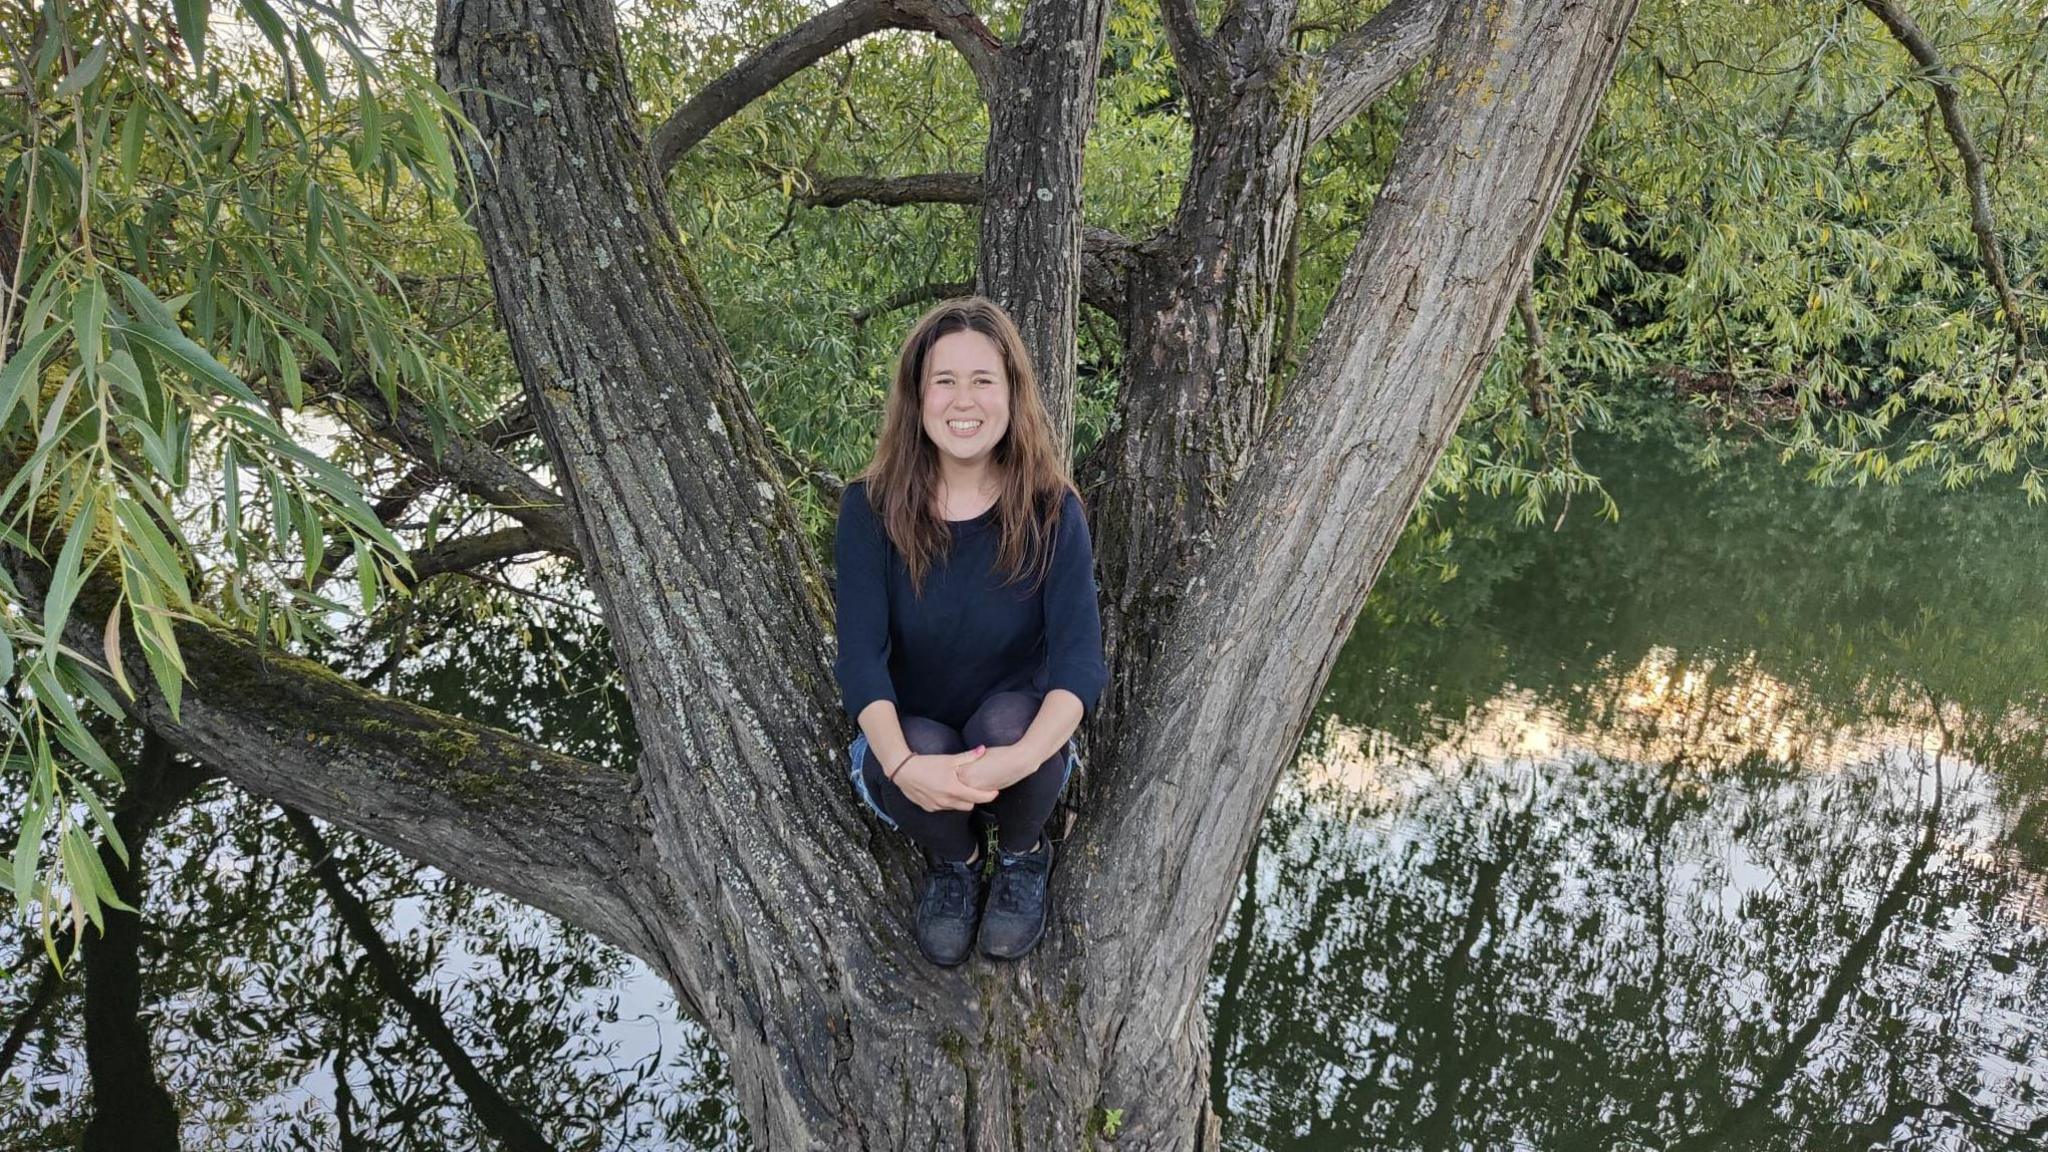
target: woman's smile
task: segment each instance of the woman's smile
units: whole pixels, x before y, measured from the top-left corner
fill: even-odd
[[[952,465],[980,466],[1008,435],[1011,407],[1010,382],[1002,350],[985,334],[970,328],[946,333],[933,342],[925,366],[926,375],[921,389],[922,425],[926,436]]]

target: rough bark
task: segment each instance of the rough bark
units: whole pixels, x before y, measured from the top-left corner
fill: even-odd
[[[980,291],[1002,305],[1017,323],[1032,357],[1056,442],[1063,456],[1071,442],[1076,384],[1075,350],[1080,297],[1083,224],[1082,172],[1085,137],[1095,115],[1096,86],[1108,8],[1107,0],[1036,0],[1026,9],[1018,38],[1001,54],[1004,97],[989,103],[990,128],[984,156],[977,282]]]
[[[814,207],[834,207],[860,201],[886,206],[933,203],[977,204],[982,199],[982,182],[974,173],[943,172],[891,177],[850,175],[818,178],[811,181],[810,186],[795,193],[797,202]]]
[[[1124,291],[1125,377],[1113,428],[1083,465],[1103,582],[1105,648],[1114,674],[1092,730],[1096,752],[1114,754],[1132,695],[1147,679],[1165,627],[1188,588],[1189,569],[1214,539],[1213,532],[1264,422],[1290,310],[1286,280],[1298,224],[1298,180],[1307,152],[1399,81],[1425,53],[1445,12],[1445,0],[1397,0],[1318,56],[1294,49],[1294,2],[1235,4],[1210,38],[1201,35],[1191,7],[1165,4],[1166,24],[1196,128],[1189,172],[1173,224],[1144,245],[1148,258],[1130,262]]]
[[[1394,0],[1372,18],[1326,50],[1318,61],[1316,94],[1309,120],[1309,145],[1322,142],[1385,93],[1423,57],[1431,45],[1446,8],[1445,0]]]
[[[1177,55],[1191,63],[1185,84],[1195,121],[1190,168],[1173,224],[1146,245],[1151,257],[1133,262],[1126,285],[1124,379],[1113,428],[1086,459],[1081,478],[1087,492],[1102,584],[1105,649],[1113,674],[1093,729],[1096,754],[1114,754],[1122,720],[1157,653],[1156,643],[1184,591],[1185,567],[1207,543],[1265,420],[1281,272],[1298,212],[1297,181],[1305,157],[1310,61],[1292,48],[1295,2],[1251,0],[1230,9],[1212,39],[1197,39],[1191,16],[1176,35]]]
[[[849,735],[826,658],[828,598],[758,423],[683,255],[655,167],[636,125],[610,7],[596,0],[551,4],[469,0],[443,5],[435,43],[441,76],[481,135],[475,215],[506,331],[576,523],[578,546],[604,611],[645,751],[639,767],[650,851],[643,872],[661,969],[724,1045],[736,1100],[765,1146],[961,1146],[995,1076],[980,1069],[1001,1057],[933,1039],[983,1034],[965,974],[934,972],[916,958],[902,918],[909,901],[901,852],[863,853],[872,826],[858,817],[837,766]],[[921,1103],[876,1110],[877,1099]]]

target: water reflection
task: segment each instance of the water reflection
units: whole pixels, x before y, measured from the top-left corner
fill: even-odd
[[[161,823],[146,848],[152,869],[140,955],[144,1028],[152,1061],[181,1118],[176,1144],[186,1149],[717,1148],[741,1144],[718,1055],[697,1030],[678,1021],[665,987],[631,959],[557,922],[337,831],[305,835],[284,812],[216,783]],[[536,620],[517,603],[452,623],[463,645],[429,647],[390,662],[398,693],[537,737],[572,755],[613,758],[631,753],[617,693],[606,684],[604,637],[575,611]],[[32,996],[44,966],[12,925],[0,947],[31,958],[0,981],[0,1025],[32,1020],[28,1041],[0,1083],[0,1148],[76,1148],[95,1106],[85,1068],[80,981],[65,981],[54,1001],[38,1007]],[[455,606],[428,593],[414,611],[444,628]],[[132,1121],[112,1148],[164,1148]],[[373,645],[354,663],[372,669],[389,653]],[[99,1111],[129,1122],[122,1099]]]
[[[1606,469],[1626,513],[1621,524],[1518,531],[1480,519],[1459,526],[1453,583],[1390,582],[1349,643],[1326,703],[1270,814],[1212,974],[1216,1102],[1235,1148],[2023,1149],[2048,1143],[2048,902],[2040,869],[2048,642],[2037,610],[2045,552],[2024,508],[2002,498],[1820,492],[1758,458],[1705,478],[1613,444]]]
[[[2015,1149],[2048,1147],[2048,753],[2048,615],[2040,612],[2048,550],[2035,513],[1997,495],[1822,492],[1759,457],[1693,476],[1656,450],[1609,443],[1594,456],[1626,512],[1614,526],[1574,517],[1562,532],[1518,528],[1480,509],[1456,518],[1447,583],[1414,552],[1375,591],[1263,832],[1213,965],[1214,1097],[1231,1148]],[[214,783],[155,824],[136,960],[141,1008],[132,1021],[179,1116],[184,1149],[500,1147],[520,1121],[552,1148],[742,1148],[719,1059],[638,963],[553,922],[331,830],[309,839],[285,814]],[[413,612],[423,636],[446,629],[457,644],[371,640],[341,660],[405,695],[530,735],[573,754],[618,762],[634,752],[603,636],[559,572],[530,574],[553,602],[512,597],[479,616],[429,590]],[[43,969],[12,926],[0,948],[31,959],[0,979],[0,1028],[23,1039],[0,1083],[0,1147],[75,1148],[92,1113],[79,981],[36,1004]]]

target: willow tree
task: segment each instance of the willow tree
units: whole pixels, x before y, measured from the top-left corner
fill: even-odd
[[[80,262],[52,262],[10,305],[1,413],[26,413],[6,494],[34,512],[9,539],[9,620],[38,709],[23,730],[35,774],[21,843],[33,850],[50,819],[82,884],[79,916],[102,915],[65,797],[92,798],[88,777],[59,769],[58,751],[105,766],[68,699],[88,696],[244,786],[578,924],[652,964],[725,1051],[737,1102],[763,1146],[872,1147],[1212,1146],[1202,979],[1257,822],[1344,638],[1491,357],[1616,63],[1635,0],[1398,0],[1317,52],[1298,47],[1295,3],[1245,0],[1206,28],[1193,3],[1169,0],[1160,13],[1195,136],[1178,212],[1157,235],[1126,239],[1086,225],[1079,188],[1108,6],[1101,0],[1034,0],[999,34],[961,0],[850,0],[798,26],[653,126],[625,75],[616,14],[607,0],[451,0],[439,8],[432,58],[462,130],[447,152],[425,96],[351,155],[347,187],[294,186],[311,238],[262,255],[272,275],[235,299],[234,374],[182,333],[216,322],[210,283],[169,301],[92,251],[93,156],[135,164],[102,99],[109,44],[165,74],[205,42],[204,11],[94,11],[109,39],[40,36],[14,49],[22,77],[57,77],[54,146],[31,149],[29,207],[73,197]],[[841,45],[889,26],[933,33],[968,61],[991,124],[980,172],[918,174],[807,194],[969,201],[980,208],[977,284],[1020,318],[1062,434],[1073,427],[1076,320],[1084,295],[1117,320],[1127,353],[1112,431],[1077,465],[1093,507],[1115,685],[1091,730],[1086,806],[1062,856],[1053,931],[1025,963],[941,972],[920,961],[909,936],[911,857],[855,806],[839,766],[849,731],[830,675],[828,584],[674,222],[666,179],[677,157],[747,102]],[[484,557],[538,551],[576,556],[602,608],[643,749],[636,765],[592,764],[362,688],[275,646],[352,554],[362,596]],[[418,398],[447,382],[404,329],[317,285],[379,274],[320,257],[320,234],[374,224],[368,185],[402,165],[462,189],[524,404],[466,426]],[[1418,67],[1398,149],[1332,299],[1284,390],[1270,379],[1298,178],[1308,151]],[[340,469],[299,444],[275,415],[310,390],[335,399],[367,434],[417,460],[418,485],[445,482],[504,511],[511,525],[402,553],[389,528],[417,497],[403,485],[372,508]],[[197,443],[223,456],[220,536],[199,541],[176,498]],[[304,68],[286,81],[325,85],[304,34],[252,1],[253,29]],[[244,550],[298,548],[304,563],[283,590],[235,574]],[[496,446],[518,428],[537,430],[552,486]],[[84,352],[68,373],[43,368],[66,335]],[[277,206],[245,184],[240,219],[259,222]],[[188,586],[185,563],[212,564],[211,601]],[[18,850],[16,891],[30,891],[36,851]],[[342,332],[364,337],[372,356],[336,354]],[[241,531],[260,499],[269,540]],[[294,274],[316,281],[285,309]],[[263,492],[238,487],[255,461]]]

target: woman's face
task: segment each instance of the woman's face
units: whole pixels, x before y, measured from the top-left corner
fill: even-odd
[[[926,436],[945,454],[964,464],[984,459],[1006,433],[1009,420],[1009,383],[998,345],[989,337],[975,330],[959,330],[942,335],[927,352],[920,419]]]

